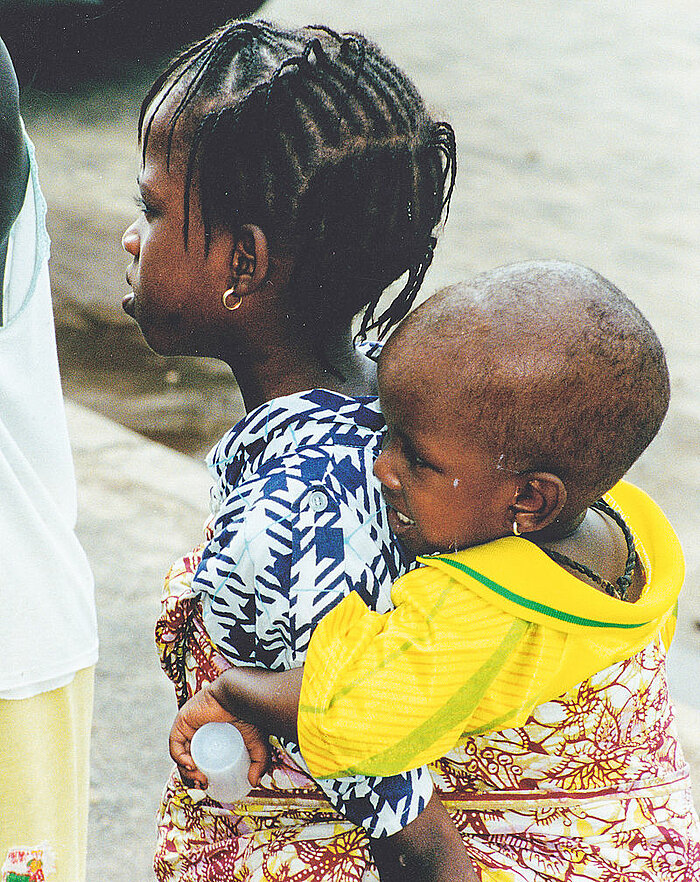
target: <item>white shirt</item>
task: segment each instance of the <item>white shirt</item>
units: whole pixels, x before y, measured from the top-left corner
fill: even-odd
[[[76,671],[94,664],[97,658],[97,633],[93,579],[87,559],[74,531],[77,511],[76,486],[64,410],[57,358],[48,269],[49,240],[45,225],[46,205],[39,186],[33,145],[27,139],[31,169],[23,206],[10,234],[0,310],[0,654],[0,698],[23,698],[69,683]]]

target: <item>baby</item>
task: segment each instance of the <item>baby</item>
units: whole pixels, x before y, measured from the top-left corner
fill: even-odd
[[[312,772],[319,777],[356,773],[389,774],[449,755],[435,766],[434,781],[455,820],[478,873],[500,872],[499,878],[537,879],[544,859],[553,878],[595,878],[605,869],[631,866],[641,879],[655,879],[655,867],[676,865],[679,847],[689,868],[700,869],[700,836],[665,685],[664,654],[673,632],[675,603],[683,578],[682,554],[671,527],[651,499],[620,480],[657,433],[668,407],[669,383],[662,347],[645,318],[614,285],[586,268],[552,261],[506,266],[434,295],[404,321],[380,354],[378,381],[388,439],[375,465],[396,537],[416,556],[423,565],[396,582],[391,595],[397,609],[381,617],[350,594],[317,628],[308,652],[300,701],[301,671],[270,673],[232,668],[181,708],[171,736],[171,753],[185,773],[197,778],[188,749],[192,732],[209,719],[249,720],[266,730],[297,737]]]

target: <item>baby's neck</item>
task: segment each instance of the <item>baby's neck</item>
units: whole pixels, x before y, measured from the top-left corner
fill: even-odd
[[[567,539],[575,535],[587,517],[591,514],[591,510],[587,508],[574,517],[568,518],[564,521],[555,520],[552,524],[540,531],[528,534],[526,537],[538,545],[557,542]]]
[[[526,538],[543,548],[557,552],[586,567],[608,582],[615,583],[624,572],[629,552],[625,535],[619,525],[603,512],[589,508],[568,524],[568,529],[564,525],[546,535],[546,531],[536,534],[527,534]],[[626,599],[633,603],[639,596],[644,583],[644,573],[638,562]],[[603,590],[596,582],[576,571],[567,569],[570,573],[598,590]]]

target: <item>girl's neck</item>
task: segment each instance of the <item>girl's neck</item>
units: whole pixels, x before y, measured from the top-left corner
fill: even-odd
[[[375,362],[356,351],[349,328],[344,334],[326,344],[321,354],[309,346],[302,346],[298,341],[267,341],[267,345],[258,347],[255,354],[248,352],[245,357],[227,360],[233,371],[240,388],[247,412],[274,398],[317,388],[324,388],[354,397],[377,394]]]

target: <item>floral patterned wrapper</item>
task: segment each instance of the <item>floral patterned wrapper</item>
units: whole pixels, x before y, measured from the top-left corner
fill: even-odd
[[[461,833],[482,882],[700,882],[700,825],[691,800],[688,769],[679,746],[666,684],[664,644],[658,639],[632,658],[608,668],[556,700],[540,706],[524,726],[472,738],[432,766],[433,780]],[[158,818],[158,843],[154,866],[161,882],[273,882],[377,882],[366,834],[335,812],[306,770],[294,762],[273,740],[273,767],[249,796],[233,805],[221,805],[198,792],[186,790],[175,769],[165,788]],[[191,584],[202,550],[197,549],[171,568],[165,583],[162,614],[155,631],[163,668],[174,683],[179,704],[228,667],[207,636]]]

